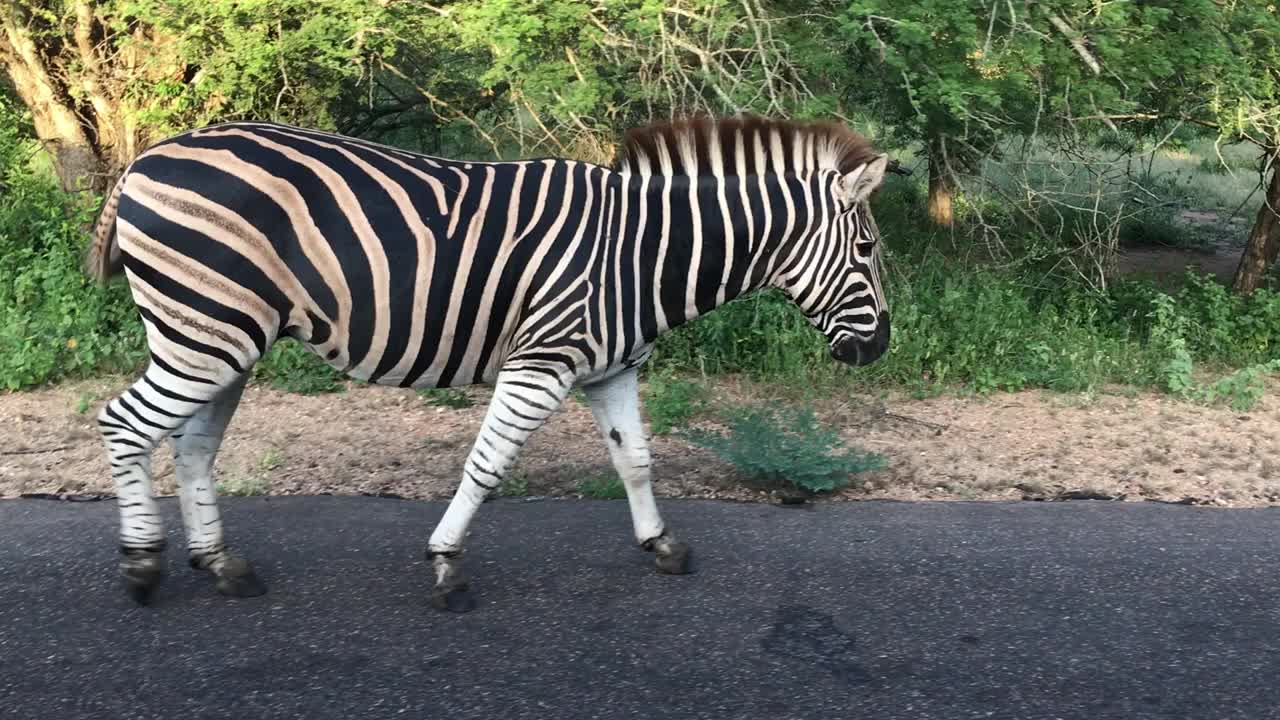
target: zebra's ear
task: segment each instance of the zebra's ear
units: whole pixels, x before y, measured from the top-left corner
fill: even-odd
[[[865,201],[882,182],[885,174],[889,158],[883,153],[870,162],[859,166],[839,179],[837,189],[837,193],[841,202],[847,206],[852,206]]]

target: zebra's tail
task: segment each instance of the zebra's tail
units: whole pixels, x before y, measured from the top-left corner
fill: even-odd
[[[92,239],[85,256],[85,272],[92,278],[101,283],[120,272],[123,266],[115,231],[119,200],[128,173],[127,169],[116,182],[111,192],[105,199],[92,234]]]

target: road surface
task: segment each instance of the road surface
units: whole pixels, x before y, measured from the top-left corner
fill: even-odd
[[[267,718],[582,719],[1049,719],[1150,718],[1267,720],[1280,714],[1280,510],[1223,510],[1151,504],[1077,502],[1061,503],[831,504],[801,509],[704,501],[666,501],[667,520],[696,550],[697,573],[683,578],[655,574],[649,556],[630,545],[626,502],[502,500],[484,505],[475,524],[468,562],[480,606],[468,615],[441,614],[426,602],[430,576],[421,551],[444,505],[378,497],[228,498],[224,510],[232,543],[254,561],[272,591],[260,599],[236,600],[216,595],[211,578],[185,567],[175,501],[161,501],[171,521],[170,572],[152,607],[133,607],[116,577],[114,502],[0,501],[0,717],[59,720]]]

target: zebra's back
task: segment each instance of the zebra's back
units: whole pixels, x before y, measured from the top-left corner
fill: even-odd
[[[226,124],[187,133],[152,147],[130,167],[119,203],[117,223],[121,251],[137,301],[150,327],[200,354],[216,357],[240,372],[252,365],[280,334],[295,337],[352,377],[387,384],[440,386],[492,381],[501,365],[520,352],[563,352],[582,363],[590,287],[588,276],[599,245],[598,204],[611,175],[604,168],[562,160],[480,163],[432,158],[333,135],[275,124]]]

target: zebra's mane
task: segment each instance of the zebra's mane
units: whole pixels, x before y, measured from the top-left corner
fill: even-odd
[[[613,168],[619,172],[642,175],[697,176],[714,174],[713,164],[718,165],[723,175],[739,174],[739,154],[746,175],[779,174],[820,169],[834,169],[846,174],[878,155],[864,137],[842,125],[828,122],[796,122],[748,115],[719,118],[700,116],[659,122],[627,131]],[[760,158],[764,159],[763,167],[758,167]]]

